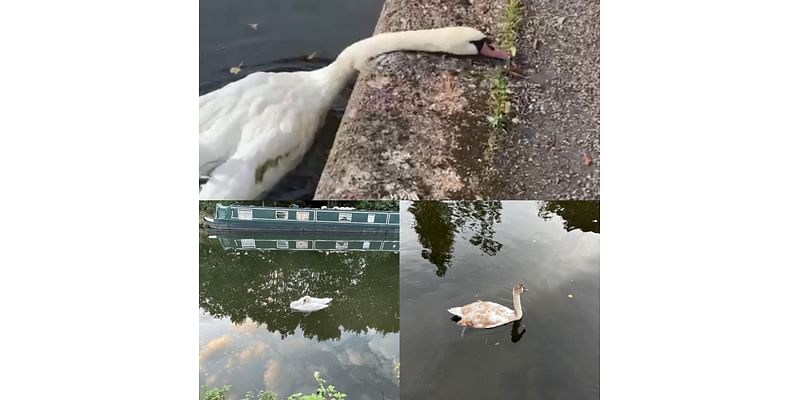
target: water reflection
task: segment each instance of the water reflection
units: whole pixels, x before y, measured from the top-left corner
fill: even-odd
[[[200,306],[213,317],[226,317],[236,324],[244,323],[248,319],[284,336],[293,334],[299,326],[305,337],[321,340],[340,339],[342,329],[363,334],[371,328],[380,333],[397,332],[399,328],[399,306],[397,302],[399,291],[397,273],[399,256],[395,253],[377,252],[329,252],[283,251],[261,252],[251,251],[228,252],[216,243],[200,242]],[[294,313],[288,308],[289,303],[307,294],[317,297],[330,297],[334,299],[329,308],[309,315]]]
[[[215,231],[211,230],[208,239],[217,240],[225,250],[258,250],[271,251],[275,250],[304,251],[386,251],[395,252],[399,250],[399,232],[370,233],[334,232],[259,232]]]
[[[201,311],[200,320],[200,344],[199,365],[200,383],[214,386],[231,385],[231,399],[242,398],[246,391],[256,392],[266,389],[276,392],[283,399],[296,392],[312,393],[316,388],[312,372],[318,371],[340,390],[348,394],[348,399],[398,399],[398,383],[393,371],[399,359],[399,333],[380,334],[371,329],[364,335],[342,330],[339,340],[333,340],[309,343],[309,339],[304,338],[299,327],[294,334],[286,337],[276,332],[270,332],[255,322],[248,320],[240,324],[231,324],[229,320],[215,318]]]
[[[457,233],[470,236],[466,239],[484,254],[494,256],[502,249],[503,244],[494,239],[495,225],[501,222],[502,202],[472,202],[466,201],[444,202],[423,201],[411,204],[408,210],[414,217],[415,222],[414,229],[422,246],[421,256],[436,266],[436,275],[443,278],[451,264],[453,249]]]
[[[303,250],[257,251],[253,249],[224,248],[222,244],[242,238],[210,238],[201,234],[199,243],[200,369],[200,385],[231,385],[231,399],[240,398],[248,391],[270,390],[285,398],[296,392],[312,393],[316,388],[312,373],[319,371],[329,382],[348,395],[348,399],[398,399],[400,386],[393,370],[399,361],[399,257],[396,251],[311,251]],[[306,294],[318,297],[333,297],[331,305],[326,309],[306,315],[291,311],[288,304]]]
[[[522,339],[522,335],[526,332],[526,328],[522,325],[521,321],[518,320],[513,322],[512,326],[511,335],[511,341],[512,343],[516,343],[520,341]]]
[[[600,203],[592,201],[545,201],[540,208],[538,215],[545,220],[549,220],[555,215],[560,216],[563,221],[563,225],[566,231],[571,231],[575,229],[579,229],[584,232],[589,232],[600,233]]]

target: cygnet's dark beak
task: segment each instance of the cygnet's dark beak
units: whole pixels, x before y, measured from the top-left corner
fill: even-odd
[[[528,292],[529,290],[525,287],[523,287],[523,292]]]
[[[509,60],[512,56],[508,53],[500,50],[496,50],[493,45],[486,41],[482,45],[479,51],[480,54],[487,57],[500,59],[503,60]]]

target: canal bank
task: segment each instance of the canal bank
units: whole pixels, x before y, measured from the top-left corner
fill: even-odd
[[[555,2],[531,0],[435,0],[422,4],[409,0],[386,0],[375,33],[463,25],[475,27],[500,42],[512,42],[517,52],[513,66],[484,59],[406,52],[391,53],[377,57],[358,79],[315,194],[318,199],[392,198],[399,199],[434,198],[532,198],[599,199],[599,1],[581,2],[574,0]]]

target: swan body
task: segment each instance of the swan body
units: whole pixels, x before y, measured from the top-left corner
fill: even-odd
[[[285,72],[274,73],[256,72],[199,98],[199,172],[203,185],[200,191],[200,199],[217,199],[244,200],[256,198],[269,190],[284,176],[295,168],[312,145],[316,134],[337,95],[357,70],[361,70],[372,57],[388,52],[402,50],[441,52],[458,55],[480,55],[508,60],[508,54],[494,49],[484,34],[472,28],[464,27],[445,28],[380,34],[350,45],[329,66],[313,71]]]
[[[290,303],[290,308],[295,311],[306,312],[308,313],[321,310],[327,308],[332,300],[331,298],[317,298],[308,296],[304,296],[296,301]]]
[[[514,310],[494,302],[477,301],[460,307],[455,307],[448,309],[448,312],[460,318],[458,321],[458,325],[466,327],[477,328],[492,328],[522,319],[522,310],[520,300],[520,294],[524,291],[528,291],[523,284],[517,283],[512,289]]]

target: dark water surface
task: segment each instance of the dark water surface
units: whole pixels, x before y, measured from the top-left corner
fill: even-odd
[[[353,399],[397,399],[399,395],[396,367],[399,361],[398,252],[362,251],[335,252],[275,250],[267,251],[223,249],[219,241],[200,237],[200,313],[199,384],[214,386],[231,385],[231,399],[238,399],[247,391],[272,390],[282,398],[298,392],[311,393],[317,388],[312,374],[318,370],[326,380]],[[332,297],[333,301],[327,309],[305,315],[290,311],[288,304],[306,294],[316,297]]]
[[[401,320],[402,398],[509,399],[598,399],[600,350],[599,202],[403,202],[401,208]],[[521,322],[490,329],[463,329],[450,319],[447,309],[480,300],[491,301],[512,307],[511,286],[519,280],[530,290],[521,296],[523,315]]]
[[[315,69],[325,66],[350,44],[372,35],[384,0],[200,0],[199,51],[199,91],[201,95],[239,79],[254,71],[290,71]],[[318,135],[314,145],[296,171],[285,179],[267,196],[271,199],[311,199],[334,139],[349,93],[349,88],[340,96]],[[238,75],[231,75],[229,69],[242,63],[242,70]],[[258,24],[254,30],[249,24]]]

